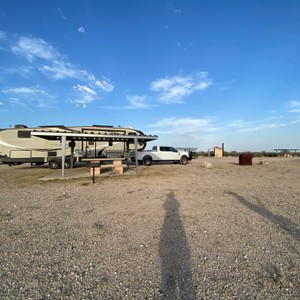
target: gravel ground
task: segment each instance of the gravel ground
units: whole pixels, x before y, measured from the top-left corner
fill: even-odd
[[[140,166],[138,176],[132,170],[118,176],[103,175],[97,178],[94,185],[90,178],[44,181],[37,179],[54,171],[44,168],[31,168],[25,165],[16,167],[0,166],[0,299],[263,299],[300,299],[300,184],[300,158],[264,158],[260,164],[260,158],[253,158],[253,166],[239,166],[237,158],[198,158],[185,166],[173,164],[154,165],[150,167]],[[76,173],[86,172],[86,168],[75,168]]]

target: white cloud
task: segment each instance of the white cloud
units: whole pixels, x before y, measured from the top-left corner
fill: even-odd
[[[16,88],[11,88],[2,90],[3,93],[8,94],[14,94],[31,95],[36,94],[45,95],[49,95],[48,93],[43,90],[42,90],[38,88],[20,87]]]
[[[101,89],[107,92],[113,91],[113,85],[109,83],[109,80],[107,79],[103,81],[98,80],[93,74],[79,68],[67,61],[65,57],[58,52],[54,47],[42,39],[40,39],[29,37],[23,37],[25,36],[19,38],[16,44],[11,47],[12,52],[19,55],[24,56],[30,63],[34,62],[38,69],[40,71],[51,78],[55,80],[60,80],[69,78],[89,82],[89,83],[99,87],[101,82],[102,84]]]
[[[208,74],[205,72],[201,72],[194,75],[184,76],[175,76],[171,78],[161,78],[153,81],[150,88],[152,91],[159,92],[160,94],[159,98],[161,102],[168,104],[175,103],[184,103],[183,98],[197,91],[205,90],[212,84],[212,80],[208,78]]]
[[[153,105],[149,102],[150,98],[148,96],[144,95],[130,95],[126,96],[126,98],[128,105],[118,106],[100,106],[107,109],[118,110],[123,110],[142,109],[147,109],[152,107]]]
[[[153,124],[146,126],[151,129],[151,134],[155,134],[159,135],[160,144],[185,147],[194,147],[198,148],[199,146],[207,148],[216,142],[214,141],[218,140],[215,134],[219,132],[218,128],[213,124],[213,120],[209,117],[199,118],[178,118],[173,117],[160,120]]]
[[[98,96],[96,90],[107,93],[109,93],[115,88],[108,78],[104,77],[102,79],[98,79],[95,75],[85,70],[80,69],[71,63],[51,45],[42,39],[30,37],[31,36],[23,36],[18,38],[14,45],[11,46],[11,51],[15,54],[25,57],[27,61],[31,64],[29,68],[25,66],[26,69],[31,71],[35,69],[54,80],[74,79],[87,84],[85,85],[76,84],[75,86],[78,92],[84,93],[83,100],[75,100],[80,102],[89,103],[95,100]],[[26,72],[27,76],[34,72]],[[58,12],[61,12],[60,8]],[[82,88],[86,86],[86,89]],[[91,93],[92,90],[95,93]]]
[[[79,27],[78,30],[78,32],[83,33],[85,33],[85,28],[83,27]]]
[[[148,127],[157,129],[159,133],[182,134],[186,134],[199,133],[206,132],[204,133],[215,131],[216,127],[212,124],[212,119],[208,118],[208,117],[200,119],[190,118],[178,118],[172,117],[170,118],[165,118],[153,124],[146,126]]]
[[[6,39],[6,33],[4,31],[0,30],[0,40],[2,40]]]
[[[148,97],[146,96],[132,95],[130,95],[126,97],[129,103],[129,104],[128,108],[137,109],[142,109],[150,107],[148,106],[150,105],[146,102]]]
[[[88,72],[84,70],[80,70],[81,76],[96,88],[104,92],[109,93],[114,90],[114,86],[111,82],[110,84],[110,79],[104,76],[103,75],[101,80],[100,80],[95,77],[94,74]]]
[[[63,20],[67,20],[67,19],[64,14],[61,8],[58,8],[58,12],[60,16]]]
[[[75,89],[78,91],[86,93],[91,95],[92,96],[96,97],[97,95],[97,93],[93,90],[85,85],[81,85],[77,84],[77,86],[74,86],[74,90]]]
[[[98,80],[96,80],[95,85],[97,87],[107,93],[111,92],[114,88],[114,85],[110,84],[108,79],[103,79],[102,81]]]
[[[51,45],[42,39],[38,39],[30,37],[20,37],[16,44],[11,47],[12,52],[19,55],[23,56],[31,63],[35,62],[39,70],[46,75],[56,80],[60,79],[71,78],[80,79],[82,76],[80,70],[65,60],[63,56]]]
[[[29,78],[32,75],[33,67],[29,66],[18,66],[20,67],[7,68],[4,70],[3,71],[10,75],[17,74],[25,78]]]
[[[59,59],[60,57],[59,53],[54,49],[54,47],[49,44],[42,39],[38,39],[30,37],[28,37],[22,36],[24,37],[20,37],[16,45],[12,46],[11,49],[13,53],[18,54],[22,56],[25,56],[28,61],[32,62],[37,59],[42,59],[48,61],[55,61]]]
[[[69,78],[77,79],[81,79],[81,74],[79,70],[75,68],[70,64],[62,61],[54,61],[52,66],[47,65],[43,65],[38,68],[41,72],[55,80],[59,80]]]
[[[231,123],[225,125],[225,127],[228,127],[243,128],[248,126],[252,123],[250,122],[246,122],[243,120],[234,120],[236,121],[232,121]]]
[[[281,127],[285,127],[287,125],[283,124],[269,123],[271,124],[262,124],[257,126],[247,127],[244,128],[239,130],[241,132],[254,132],[263,130],[268,129],[272,129]]]
[[[46,91],[42,89],[39,87],[17,87],[13,88],[3,89],[1,92],[4,94],[8,95],[8,100],[12,105],[23,106],[28,108],[33,107],[31,108],[35,109],[35,107],[46,108],[52,107],[55,102],[55,97],[51,95]]]
[[[292,100],[294,101],[289,101],[287,104],[288,109],[289,109],[288,111],[292,113],[296,113],[300,112],[300,101]]]
[[[9,100],[10,104],[14,106],[15,106],[27,107],[27,105],[25,101],[24,102],[24,98],[22,101],[18,98],[14,97],[10,97]]]
[[[80,70],[81,76],[88,79],[90,81],[96,81],[96,77],[94,76],[95,75],[84,70]]]
[[[263,130],[268,129],[272,129],[286,126],[286,124],[280,123],[269,123],[265,121],[267,120],[261,121],[252,122],[248,122],[241,120],[236,120],[224,126],[227,127],[231,127],[237,129],[238,132],[254,132]],[[274,119],[276,118],[271,118]]]
[[[300,123],[300,117],[299,115],[296,119],[296,120],[289,122],[292,124],[296,124]]]
[[[81,106],[86,107],[86,105],[94,101],[98,96],[97,92],[90,88],[85,85],[80,85],[78,84],[72,88],[76,91],[75,97],[76,98],[72,101],[78,105],[83,105]]]

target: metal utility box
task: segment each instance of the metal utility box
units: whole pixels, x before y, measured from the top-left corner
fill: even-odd
[[[239,165],[252,165],[252,161],[253,155],[251,154],[242,154],[240,155],[239,156]]]

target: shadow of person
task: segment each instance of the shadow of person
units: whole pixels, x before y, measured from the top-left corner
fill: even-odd
[[[173,192],[169,192],[163,206],[165,210],[165,215],[164,222],[162,227],[159,245],[159,251],[161,262],[161,293],[164,297],[164,299],[195,299],[195,288],[193,283],[190,265],[190,252],[185,232],[179,213],[180,204],[174,196]]]

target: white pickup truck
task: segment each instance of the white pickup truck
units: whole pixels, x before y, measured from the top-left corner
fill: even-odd
[[[167,162],[182,163],[180,164],[186,165],[188,162],[190,158],[189,157],[189,153],[186,151],[182,151],[170,146],[153,146],[152,150],[144,151],[139,151],[138,154],[138,162],[144,164],[145,166],[149,166],[154,162],[163,162],[161,161]]]

